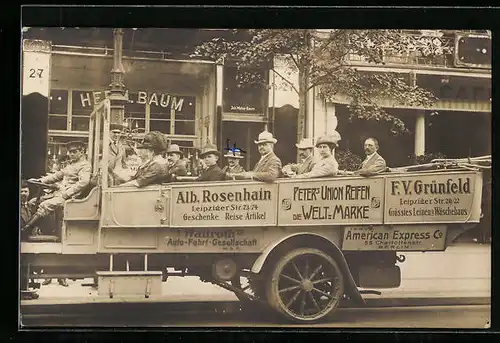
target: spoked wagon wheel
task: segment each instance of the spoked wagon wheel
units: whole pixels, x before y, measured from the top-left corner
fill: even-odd
[[[321,250],[309,248],[299,248],[288,253],[279,259],[276,265],[272,267],[271,277],[266,284],[266,292],[268,300],[271,306],[286,318],[298,322],[313,322],[323,319],[332,313],[338,306],[344,292],[344,284],[342,272],[333,258]]]

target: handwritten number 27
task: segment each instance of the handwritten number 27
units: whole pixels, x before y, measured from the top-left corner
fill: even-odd
[[[31,68],[29,71],[29,77],[32,78],[41,78],[43,73],[43,69],[35,69]]]

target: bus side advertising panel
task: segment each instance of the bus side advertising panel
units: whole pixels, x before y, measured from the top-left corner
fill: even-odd
[[[378,224],[383,224],[384,178],[364,178],[340,179],[327,179],[303,182],[281,182],[279,188],[279,225],[287,226],[298,225]]]
[[[390,176],[386,178],[386,185],[384,222],[388,224],[413,223],[455,223],[478,222],[480,218],[480,198],[481,188],[476,186],[480,180],[480,174],[473,172],[454,172],[456,173],[436,174],[405,175]]]
[[[225,183],[223,184],[211,184],[172,186],[171,211],[171,227],[183,227],[187,228],[200,227],[228,227],[277,226],[276,214],[277,194],[277,184],[255,183]]]

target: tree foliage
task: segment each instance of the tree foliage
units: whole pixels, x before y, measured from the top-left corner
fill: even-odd
[[[344,29],[321,30],[299,29],[238,29],[233,31],[226,37],[217,37],[196,47],[194,55],[206,57],[219,61],[232,61],[241,71],[237,79],[243,84],[259,85],[266,87],[268,83],[250,70],[267,66],[275,72],[289,88],[294,90],[299,96],[299,121],[305,117],[307,91],[316,86],[320,94],[329,101],[341,95],[347,102],[351,115],[363,119],[378,121],[387,121],[392,123],[392,132],[396,134],[407,131],[404,123],[398,118],[384,111],[379,104],[381,100],[390,98],[398,104],[409,105],[431,106],[437,98],[430,92],[415,85],[410,76],[395,73],[359,71],[351,62],[356,59],[363,61],[369,65],[384,65],[386,56],[405,58],[433,59],[433,57],[451,53],[453,48],[439,37],[420,34],[409,34],[396,30],[366,30]],[[273,63],[278,56],[283,66],[278,69]],[[298,123],[298,138],[303,136],[303,127]],[[298,74],[298,82],[294,82],[293,76]]]

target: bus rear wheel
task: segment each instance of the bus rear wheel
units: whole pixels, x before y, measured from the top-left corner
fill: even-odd
[[[335,260],[326,253],[320,250],[311,248],[298,248],[287,253],[277,260],[276,264],[271,267],[270,277],[266,283],[266,295],[271,307],[287,319],[292,321],[306,323],[316,322],[324,319],[333,313],[338,306],[344,292],[344,281],[342,273]]]

